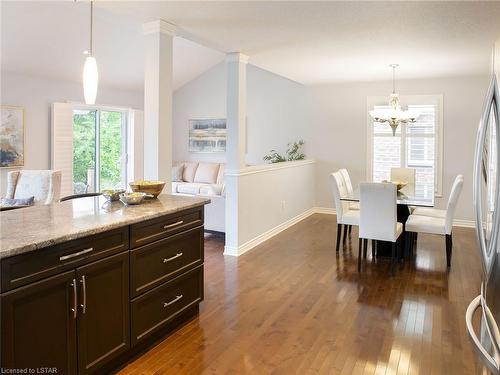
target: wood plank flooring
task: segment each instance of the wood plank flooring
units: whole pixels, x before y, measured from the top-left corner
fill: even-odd
[[[216,238],[207,238],[205,248],[205,298],[198,316],[122,370],[120,374],[375,374],[397,375],[431,374],[479,374],[480,367],[466,333],[464,318],[467,305],[479,292],[482,271],[473,229],[459,228],[454,229],[454,245],[451,271],[447,272],[444,237],[419,234],[417,256],[413,261],[398,266],[396,277],[389,277],[389,261],[371,261],[370,251],[362,273],[357,273],[357,230],[353,227],[352,240],[339,253],[335,252],[336,224],[334,215],[315,214],[239,258],[223,256],[223,242]]]

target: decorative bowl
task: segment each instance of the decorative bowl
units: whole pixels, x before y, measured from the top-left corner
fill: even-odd
[[[124,193],[120,194],[120,201],[127,205],[136,205],[141,204],[144,199],[146,195],[146,193],[140,192],[133,192],[131,193]]]
[[[136,181],[132,182],[129,184],[133,192],[141,192],[153,195],[155,199],[162,191],[165,185],[165,181],[149,181],[145,180],[147,181]]]
[[[391,183],[396,185],[398,191],[400,190],[408,184],[408,182],[406,181],[397,181],[399,180],[391,181],[384,180],[381,182],[386,183]]]
[[[124,193],[127,191],[124,189],[106,189],[101,191],[102,195],[104,196],[106,200],[111,201],[116,201],[120,199],[120,194]]]
[[[400,190],[408,184],[408,182],[406,181],[390,181],[397,186],[397,190]]]

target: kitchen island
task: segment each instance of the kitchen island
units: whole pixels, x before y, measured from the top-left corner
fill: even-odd
[[[106,202],[103,197],[82,198],[46,206],[38,206],[0,213],[0,241],[1,369],[24,369],[37,371],[46,367],[60,374],[80,374],[109,373],[125,363],[136,354],[144,350],[198,312],[198,305],[203,299],[203,207],[209,199],[167,195],[160,195],[158,199],[148,200],[137,206],[126,206],[119,202]]]

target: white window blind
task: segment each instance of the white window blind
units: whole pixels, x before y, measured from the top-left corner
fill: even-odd
[[[378,123],[369,118],[368,123],[368,178],[373,181],[390,180],[390,168],[397,167],[416,168],[417,196],[429,196],[433,194],[441,195],[441,128],[441,96],[412,97],[411,104],[407,104],[408,109],[415,110],[420,114],[416,122],[398,126],[396,136],[392,136],[392,130],[387,123]],[[374,105],[369,102],[376,101],[368,99],[370,110],[374,108],[382,110],[390,108],[386,105]]]
[[[61,197],[69,195],[73,193],[73,186],[72,182],[73,172],[73,105],[70,103],[53,103],[51,110],[51,163],[52,169],[61,171]]]

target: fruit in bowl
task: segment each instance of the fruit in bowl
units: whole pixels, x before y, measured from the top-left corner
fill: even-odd
[[[121,200],[124,204],[131,205],[136,205],[141,204],[147,194],[142,192],[133,192],[131,193],[124,193],[120,194],[120,202]]]
[[[396,184],[398,192],[400,190],[408,184],[408,182],[406,181],[402,181],[398,180],[390,181],[384,180],[381,182],[388,183]]]
[[[139,180],[141,181],[136,181],[129,183],[130,187],[131,188],[133,192],[141,192],[152,195],[153,195],[155,199],[162,191],[165,185],[165,181],[159,181]]]
[[[119,200],[120,196],[120,194],[125,193],[126,190],[124,189],[106,189],[101,191],[102,195],[104,196],[106,200],[111,201],[115,201]]]

